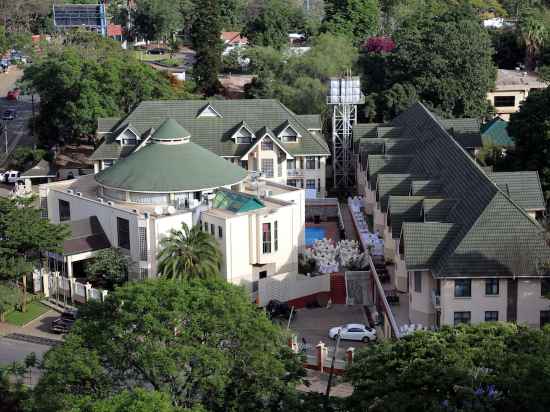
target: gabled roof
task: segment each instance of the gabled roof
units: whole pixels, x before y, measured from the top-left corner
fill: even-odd
[[[250,154],[266,137],[273,141],[274,144],[278,147],[292,159],[293,157],[287,150],[279,140],[275,137],[271,131],[264,127],[264,128],[260,129],[256,135],[258,138],[249,149],[241,158],[242,159]]]
[[[236,144],[231,138],[236,128],[241,122],[245,122],[254,133],[265,127],[275,133],[288,121],[302,135],[297,143],[282,143],[286,150],[294,156],[317,155],[330,156],[330,151],[325,140],[314,132],[308,130],[307,126],[303,124],[300,118],[277,100],[269,99],[241,99],[237,100],[179,100],[145,101],[140,104],[125,118],[113,127],[119,129],[122,125],[131,123],[134,128],[143,138],[152,129],[157,129],[166,118],[172,118],[185,128],[192,135],[192,141],[220,156],[227,157],[242,156],[250,147],[246,144]],[[117,159],[121,155],[120,148],[108,148],[104,153],[104,146],[112,145],[112,139],[108,136],[105,141],[93,155],[93,159],[112,158]],[[201,110],[209,104],[223,117],[197,117]],[[105,155],[117,157],[101,157]]]
[[[197,115],[197,118],[206,117],[216,117],[221,118],[222,116],[221,115],[215,108],[211,103],[209,103],[203,107]]]
[[[499,176],[504,184],[495,184],[496,178],[487,174],[464,149],[448,131],[448,126],[434,116],[421,104],[416,104],[393,120],[391,124],[402,129],[401,137],[415,140],[409,156],[368,155],[369,170],[370,174],[411,174],[425,177],[411,182],[411,193],[438,199],[425,199],[423,203],[425,222],[405,222],[402,226],[402,245],[408,270],[430,269],[435,277],[480,276],[509,276],[513,274],[541,275],[540,264],[550,262],[550,250],[543,237],[544,229],[529,216],[522,205],[523,185],[528,188],[525,195],[540,205],[538,182],[533,175]],[[445,222],[429,222],[432,218]]]
[[[225,190],[218,190],[213,200],[213,207],[227,210],[236,213],[243,213],[252,211],[263,208],[265,207],[264,203],[255,196],[246,194],[241,192],[236,192]]]
[[[241,36],[239,32],[222,32],[221,35],[221,39],[225,42],[232,45],[237,44],[248,44],[248,40],[246,36]]]
[[[422,206],[424,198],[417,196],[390,196],[388,203],[388,211],[392,234],[392,238],[398,239],[400,236],[403,222],[412,222],[416,221],[420,222],[422,219]]]
[[[498,146],[514,146],[514,141],[507,131],[508,124],[509,123],[499,117],[495,117],[490,121],[483,126],[481,130],[482,135],[483,143],[490,144]]]
[[[387,208],[390,195],[403,195],[401,196],[409,195],[410,185],[413,176],[409,174],[379,174],[377,178],[377,184],[376,189],[382,212],[385,212]]]
[[[521,207],[528,211],[540,211],[545,210],[545,202],[539,177],[537,171],[525,171],[521,172],[496,172],[488,173],[488,177],[504,192]]]
[[[314,114],[312,115],[298,115],[296,116],[303,125],[309,130],[322,130],[322,125],[321,116],[319,115]]]
[[[113,128],[120,122],[120,118],[118,117],[108,117],[104,118],[98,118],[97,123],[98,121],[97,134],[101,134],[110,133]]]

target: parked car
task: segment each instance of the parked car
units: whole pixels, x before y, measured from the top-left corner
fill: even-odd
[[[291,316],[292,309],[289,304],[285,302],[281,302],[277,300],[272,300],[267,304],[266,308],[269,318],[281,317],[287,319]]]
[[[329,337],[332,339],[336,339],[339,331],[341,339],[367,342],[376,340],[376,330],[367,326],[363,324],[348,324],[346,325],[334,327],[329,330]]]
[[[73,325],[77,318],[77,313],[73,311],[67,311],[62,313],[60,317],[52,321],[51,330],[54,333],[68,333]]]
[[[2,117],[3,120],[12,120],[16,118],[17,116],[17,114],[16,109],[14,109],[10,108],[10,109],[5,110]]]
[[[7,183],[15,183],[19,180],[20,174],[20,172],[15,170],[9,170],[2,173],[0,173],[0,182]]]
[[[161,48],[152,48],[147,51],[147,54],[159,55],[164,54],[167,52],[167,49]]]
[[[20,95],[21,92],[19,88],[16,88],[15,90],[9,91],[6,97],[9,100],[17,100]]]

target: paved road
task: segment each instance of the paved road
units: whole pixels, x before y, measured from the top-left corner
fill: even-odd
[[[0,365],[9,364],[18,361],[23,361],[31,353],[35,353],[39,359],[49,350],[51,349],[51,346],[11,339],[6,337],[0,337]]]
[[[32,100],[30,96],[21,96],[18,101],[10,101],[5,98],[8,92],[14,88],[16,81],[22,77],[23,72],[17,68],[13,68],[7,73],[0,74],[0,117],[6,108],[15,108],[17,111],[17,118],[9,121],[1,121],[0,126],[0,167],[4,167],[7,158],[6,153],[6,142],[7,144],[7,152],[10,153],[18,146],[28,146],[33,147],[37,140],[31,134],[29,123],[32,116]],[[35,108],[38,108],[38,99],[35,97]],[[4,133],[4,126],[6,131]]]

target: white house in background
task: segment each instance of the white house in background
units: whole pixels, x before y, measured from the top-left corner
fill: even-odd
[[[496,115],[509,122],[511,114],[518,111],[521,103],[525,100],[532,91],[541,90],[548,87],[549,83],[542,81],[535,72],[529,72],[518,70],[509,70],[499,69],[497,72],[497,77],[494,90],[488,91],[487,98],[495,108]]]
[[[323,137],[320,115],[296,115],[277,100],[269,99],[245,99],[241,100],[211,100],[146,101],[140,104],[127,116],[121,119],[115,118],[99,119],[97,136],[104,141],[90,157],[96,173],[114,164],[145,144],[165,118],[171,117],[190,132],[193,142],[223,158],[271,182],[307,189],[308,197],[326,197],[326,161],[331,152]]]
[[[63,256],[49,255],[52,259],[64,264],[64,270],[69,277],[82,275],[81,262],[93,257],[100,250],[110,247],[119,247],[135,264],[130,278],[141,279],[155,276],[158,264],[156,257],[160,249],[160,242],[173,229],[180,229],[182,224],[199,225],[218,240],[223,255],[222,274],[228,281],[249,287],[252,292],[257,291],[258,279],[288,272],[298,272],[298,252],[304,243],[305,217],[305,201],[304,190],[280,184],[268,179],[248,181],[247,172],[237,164],[224,159],[194,142],[195,137],[174,119],[165,119],[145,140],[134,134],[134,127],[126,126],[121,133],[125,140],[123,148],[129,145],[128,140],[134,140],[131,153],[108,168],[102,164],[97,174],[84,176],[76,179],[40,185],[41,205],[44,213],[53,223],[69,223],[73,236],[65,242]]]

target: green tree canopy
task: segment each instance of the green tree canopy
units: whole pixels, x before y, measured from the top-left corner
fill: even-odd
[[[513,324],[489,323],[476,326],[445,327],[438,332],[417,332],[398,341],[385,341],[365,348],[358,352],[352,368],[347,371],[347,378],[355,388],[347,403],[347,412],[371,411],[376,412],[389,411],[503,411],[508,412],[533,411],[542,412],[550,409],[550,394],[547,389],[547,383],[550,379],[550,355],[547,350],[550,344],[550,329],[535,330]]]
[[[252,48],[248,53],[253,71],[257,76],[246,89],[247,96],[257,98],[277,98],[295,112],[299,114],[314,114],[323,113],[326,109],[327,82],[330,77],[341,75],[356,65],[358,54],[357,50],[346,36],[325,33],[313,39],[311,49],[302,55],[286,55],[271,48]]]
[[[513,138],[515,143],[515,148],[513,154],[519,170],[534,170],[538,171],[544,193],[546,199],[550,199],[550,159],[547,154],[550,150],[550,89],[548,88],[543,91],[534,93],[530,93],[526,100],[522,103],[518,112],[511,115],[508,131]]]
[[[69,39],[64,47],[53,46],[47,50],[44,56],[25,68],[23,81],[41,96],[40,111],[36,121],[37,130],[42,140],[69,141],[75,138],[94,135],[98,117],[120,116],[130,111],[137,104],[143,100],[176,97],[176,93],[165,76],[135,59],[130,53],[120,49],[116,42],[87,33],[81,33]]]
[[[217,411],[285,411],[285,401],[294,399],[294,386],[304,373],[299,360],[285,344],[285,337],[279,326],[273,324],[251,304],[245,291],[218,278],[204,280],[179,281],[160,279],[126,284],[110,294],[104,303],[93,302],[79,309],[81,315],[62,345],[57,346],[44,356],[43,375],[35,390],[33,403],[42,412],[84,411],[89,404],[104,402],[114,406],[105,410],[124,411],[121,402],[128,396],[132,402],[154,403],[166,410],[166,399],[175,408]],[[142,390],[152,390],[158,393],[145,396]]]
[[[150,41],[155,40],[159,40],[170,37],[176,32],[182,29],[184,20],[179,7],[178,1],[170,0],[136,0],[135,6],[132,10],[134,29],[137,35]]]
[[[110,249],[101,250],[93,259],[90,263],[86,264],[85,269],[86,274],[107,289],[112,290],[115,286],[119,286],[128,280],[129,264],[129,258],[121,252],[119,248],[108,248]]]
[[[284,0],[264,0],[260,6],[257,12],[246,24],[244,29],[244,33],[249,40],[250,44],[257,46],[272,47],[276,49],[281,49],[288,45],[288,32],[301,32],[305,27],[305,19],[302,9],[295,6],[294,4]]]
[[[168,237],[161,240],[161,249],[158,256],[158,271],[160,275],[170,278],[178,279],[189,278],[199,278],[216,277],[219,273],[222,257],[217,243],[214,237],[208,233],[202,230],[201,225],[195,225],[191,229],[184,223],[182,223],[182,229],[178,230],[172,229]]]
[[[326,5],[326,14],[324,22],[324,29],[330,32],[350,36],[356,44],[363,42],[369,37],[379,32],[380,8],[378,0],[327,0]]]
[[[416,90],[418,97],[432,109],[448,117],[480,117],[489,113],[491,109],[486,97],[496,78],[496,68],[491,60],[493,51],[489,36],[481,26],[478,17],[470,6],[457,6],[441,13],[435,12],[430,3],[430,7],[420,9],[404,20],[393,36],[397,46],[392,52],[383,54],[373,53],[365,53],[361,63],[364,73],[364,86],[367,94],[376,100],[378,120],[384,120],[385,113],[398,113],[397,107],[406,107],[394,99],[401,94],[406,101],[410,99],[412,89]],[[401,91],[396,90],[397,84],[401,84]],[[384,106],[388,102],[392,102],[392,106]],[[394,93],[391,97],[384,96],[389,93]]]
[[[197,9],[192,28],[191,36],[193,47],[196,52],[193,74],[199,90],[207,96],[212,96],[220,93],[221,85],[218,76],[221,70],[221,56],[223,45],[220,38],[222,26],[221,27],[222,18],[220,5],[217,0],[203,0]]]

